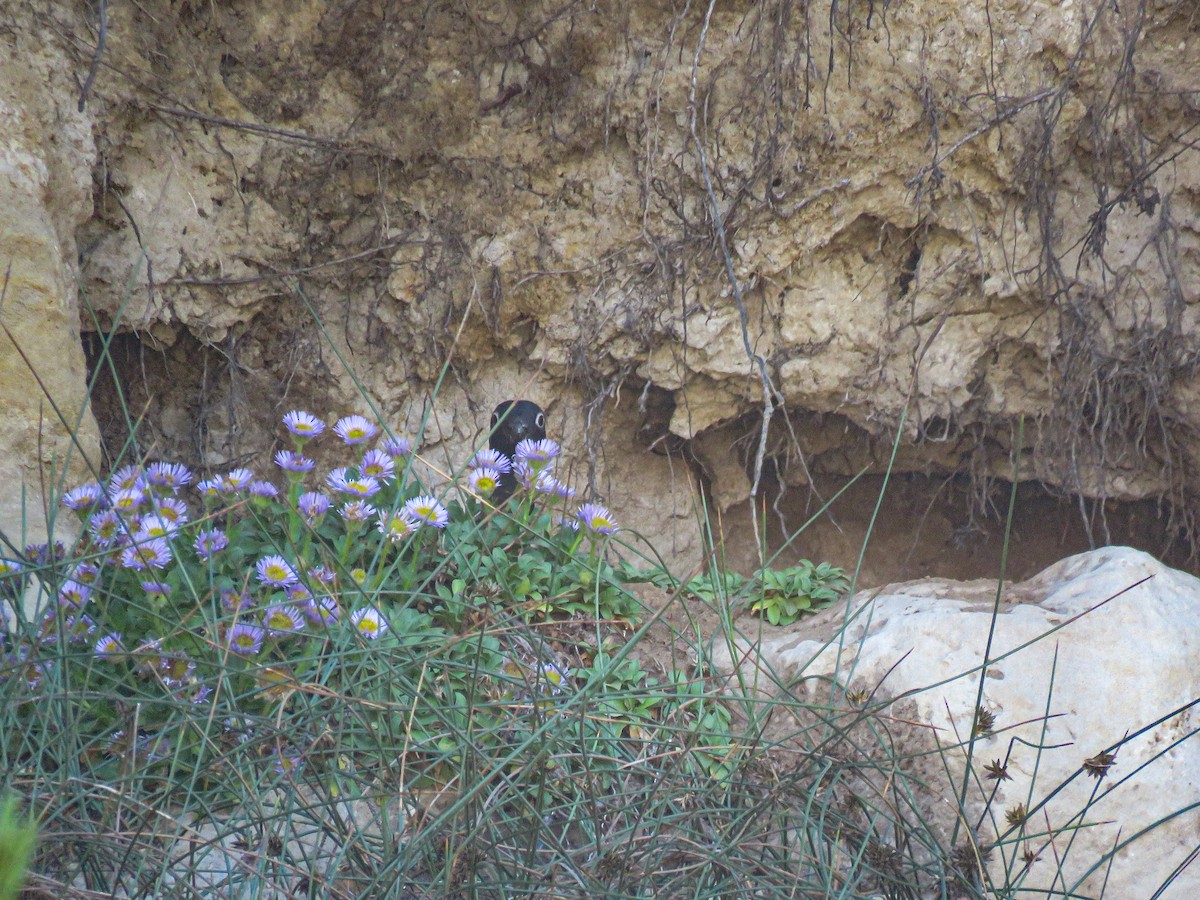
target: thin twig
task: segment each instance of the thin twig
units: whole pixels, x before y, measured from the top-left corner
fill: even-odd
[[[906,186],[913,187],[931,172],[935,170],[963,146],[978,137],[986,133],[1011,118],[1021,110],[1059,92],[1061,88],[1046,88],[1003,109],[994,117],[965,135],[906,182]]]
[[[226,286],[251,284],[274,279],[301,275],[322,269],[355,261],[385,251],[394,249],[406,243],[421,244],[425,241],[402,241],[390,242],[363,250],[353,254],[297,268],[277,271],[261,275],[247,276],[236,278],[216,278],[176,277],[160,282],[162,286],[177,286],[181,285],[200,286]]]
[[[164,114],[200,121],[264,135],[317,146],[344,147],[344,143],[335,139],[320,137],[283,129],[201,113],[197,111],[176,107],[171,107],[150,103],[147,107]]]
[[[697,85],[699,66],[716,0],[710,0],[698,41],[692,68],[689,91],[690,131],[696,150],[714,220],[714,225],[732,292],[738,308],[742,339],[745,353],[758,370],[763,396],[762,420],[758,446],[755,457],[754,474],[750,495],[752,510],[753,500],[758,494],[769,433],[770,422],[775,410],[773,399],[778,394],[768,373],[765,359],[753,350],[748,331],[748,315],[728,245],[724,220],[713,188],[705,151],[697,130],[698,107],[697,102]],[[754,528],[755,540],[761,544],[758,528]],[[763,548],[759,546],[760,561],[763,554]]]
[[[78,105],[78,112],[84,112],[88,96],[95,80],[106,45],[107,23],[107,5],[106,0],[98,0],[99,23],[97,43],[87,77],[82,87]]]

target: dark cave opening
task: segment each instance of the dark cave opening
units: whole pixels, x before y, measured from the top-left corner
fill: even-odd
[[[860,588],[933,576],[951,579],[998,578],[1001,570],[1011,483],[993,479],[984,494],[968,475],[931,475],[915,473],[864,476],[848,486],[850,477],[818,476],[814,488],[783,485],[774,472],[764,471],[765,491],[759,514],[766,513],[765,543],[770,553],[780,552],[774,567],[787,567],[802,558],[835,563],[852,573],[862,554]],[[1152,499],[1105,502],[1058,493],[1040,482],[1028,481],[1017,486],[1004,579],[1015,582],[1032,576],[1058,560],[1103,545],[1126,545],[1146,552],[1174,567],[1195,573],[1197,569],[1190,540],[1170,527],[1168,508]],[[756,541],[743,522],[730,520],[750,513],[745,504],[726,516],[727,557],[743,572],[756,568]],[[812,518],[812,522],[789,544],[787,538]],[[835,497],[825,512],[822,499]]]

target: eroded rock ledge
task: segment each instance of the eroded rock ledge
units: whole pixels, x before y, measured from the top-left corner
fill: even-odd
[[[896,470],[1010,477],[1018,423],[1026,419],[1022,476],[1098,498],[1166,497],[1185,522],[1197,482],[1200,155],[1188,141],[1200,117],[1192,60],[1200,56],[1200,31],[1189,3],[1020,2],[715,5],[489,2],[428,7],[399,2],[111,3],[96,75],[80,112],[81,87],[96,56],[98,23],[85,4],[16,3],[4,24],[4,103],[26,124],[0,135],[0,159],[54,159],[10,208],[2,245],[53,286],[42,355],[81,404],[85,386],[78,360],[73,284],[81,284],[90,350],[111,330],[129,335],[112,355],[133,409],[146,411],[137,444],[156,454],[217,468],[266,447],[278,412],[297,405],[321,412],[366,411],[358,383],[389,420],[413,429],[432,403],[437,418],[426,439],[461,460],[495,401],[520,392],[541,401],[589,477],[632,527],[671,538],[677,559],[697,556],[690,490],[698,473],[725,508],[748,496],[755,472],[765,373],[776,412],[764,451],[772,473],[787,484],[887,467],[893,436],[901,438]],[[33,407],[16,406],[4,448],[27,458]],[[95,405],[110,450],[126,428],[109,394]],[[44,259],[22,252],[19,227],[44,218]],[[91,172],[92,211],[81,208],[80,178]]]

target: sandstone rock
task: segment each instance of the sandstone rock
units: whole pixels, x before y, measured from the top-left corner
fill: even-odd
[[[48,530],[46,489],[62,491],[62,482],[82,479],[88,471],[85,459],[98,464],[98,431],[87,404],[85,362],[80,337],[81,319],[75,230],[90,214],[90,168],[94,159],[90,116],[76,110],[78,87],[69,77],[66,57],[29,18],[17,17],[23,28],[0,30],[0,187],[0,325],[0,532],[19,549],[24,543],[44,539]],[[66,540],[75,523],[70,516],[59,518],[55,534]],[[0,544],[0,556],[10,552]]]
[[[255,454],[282,404],[352,407],[362,391],[394,422],[423,407],[446,364],[469,397],[489,395],[496,365],[526,367],[536,394],[562,398],[576,429],[624,390],[672,393],[671,433],[683,445],[761,409],[761,391],[745,343],[764,359],[781,408],[794,417],[835,416],[844,438],[773,423],[772,455],[807,458],[787,478],[883,471],[898,433],[897,471],[1010,477],[1009,441],[1021,416],[1029,421],[1028,475],[1092,498],[1167,498],[1186,514],[1199,485],[1196,293],[1200,286],[1200,156],[1186,141],[1200,116],[1190,98],[1200,41],[1185,4],[1031,3],[1019,0],[892,4],[778,1],[703,14],[657,3],[554,5],[487,0],[472,7],[486,27],[463,29],[459,12],[401,5],[385,14],[313,1],[300,14],[275,0],[254,5],[186,3],[178,16],[150,4],[109,3],[106,51],[84,115],[73,111],[97,41],[92,10],[57,0],[19,5],[6,31],[4,159],[52,158],[23,222],[53,221],[58,250],[24,258],[47,279],[75,283],[73,238],[94,184],[94,210],[81,229],[81,280],[100,319],[83,318],[82,329],[147,334],[146,349],[183,342],[187,364],[146,387],[157,452],[203,467]],[[614,431],[598,459],[601,469],[637,443]],[[609,478],[613,506],[636,505],[638,487]],[[751,479],[725,479],[721,505],[744,501]],[[465,459],[474,425],[441,439]],[[651,534],[665,523],[648,508],[629,526]],[[147,381],[143,359],[132,353],[119,377]],[[208,441],[160,426],[184,418]],[[690,504],[687,483],[677,481],[672,506]],[[127,437],[115,423],[106,439],[119,448]],[[731,270],[742,286],[741,310],[728,281]]]
[[[1004,588],[982,694],[982,706],[996,718],[992,735],[976,741],[970,766],[975,774],[966,808],[968,822],[983,821],[980,842],[1003,841],[993,852],[989,872],[994,885],[1019,885],[1022,898],[1053,887],[1060,866],[1066,888],[1097,897],[1107,878],[1107,897],[1194,897],[1200,890],[1200,873],[1187,868],[1162,895],[1154,892],[1196,849],[1200,739],[1196,737],[1200,662],[1200,581],[1129,548],[1109,547],[1063,560],[1030,580]],[[849,602],[784,630],[765,628],[756,639],[741,638],[735,648],[718,648],[718,664],[727,672],[736,651],[744,674],[772,693],[778,684],[796,684],[795,693],[829,697],[827,677],[850,689],[871,693],[901,746],[942,752],[900,764],[927,785],[919,802],[945,836],[954,825],[965,762],[964,742],[971,732],[996,588],[995,581],[952,582],[929,579],[856,594]],[[1101,780],[1088,776],[1084,765],[1109,749],[1116,761]],[[1033,811],[1019,840],[1004,818],[1018,803]],[[1004,762],[1011,780],[986,780],[985,765]],[[1022,880],[1023,852],[1031,849],[1039,857]],[[997,795],[985,809],[984,796],[995,786]]]

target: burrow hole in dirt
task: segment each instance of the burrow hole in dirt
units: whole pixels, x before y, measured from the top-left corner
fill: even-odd
[[[782,551],[773,565],[784,568],[802,558],[831,562],[852,572],[869,533],[858,585],[864,588],[932,576],[953,579],[997,578],[1000,574],[1011,482],[992,481],[986,504],[981,504],[978,489],[967,475],[936,476],[908,473],[890,477],[869,476],[859,479]],[[1197,573],[1189,540],[1168,530],[1168,510],[1153,500],[1100,502],[1054,492],[1042,483],[1030,481],[1017,487],[1005,578],[1015,582],[1032,576],[1058,560],[1102,545],[1126,545],[1142,550],[1172,566]],[[833,497],[850,478],[818,477],[815,492],[791,486],[781,494],[778,480],[766,481],[766,548],[772,554],[823,505],[816,496]],[[728,512],[724,524],[726,562],[744,573],[755,570],[758,550],[750,529],[748,505]]]

